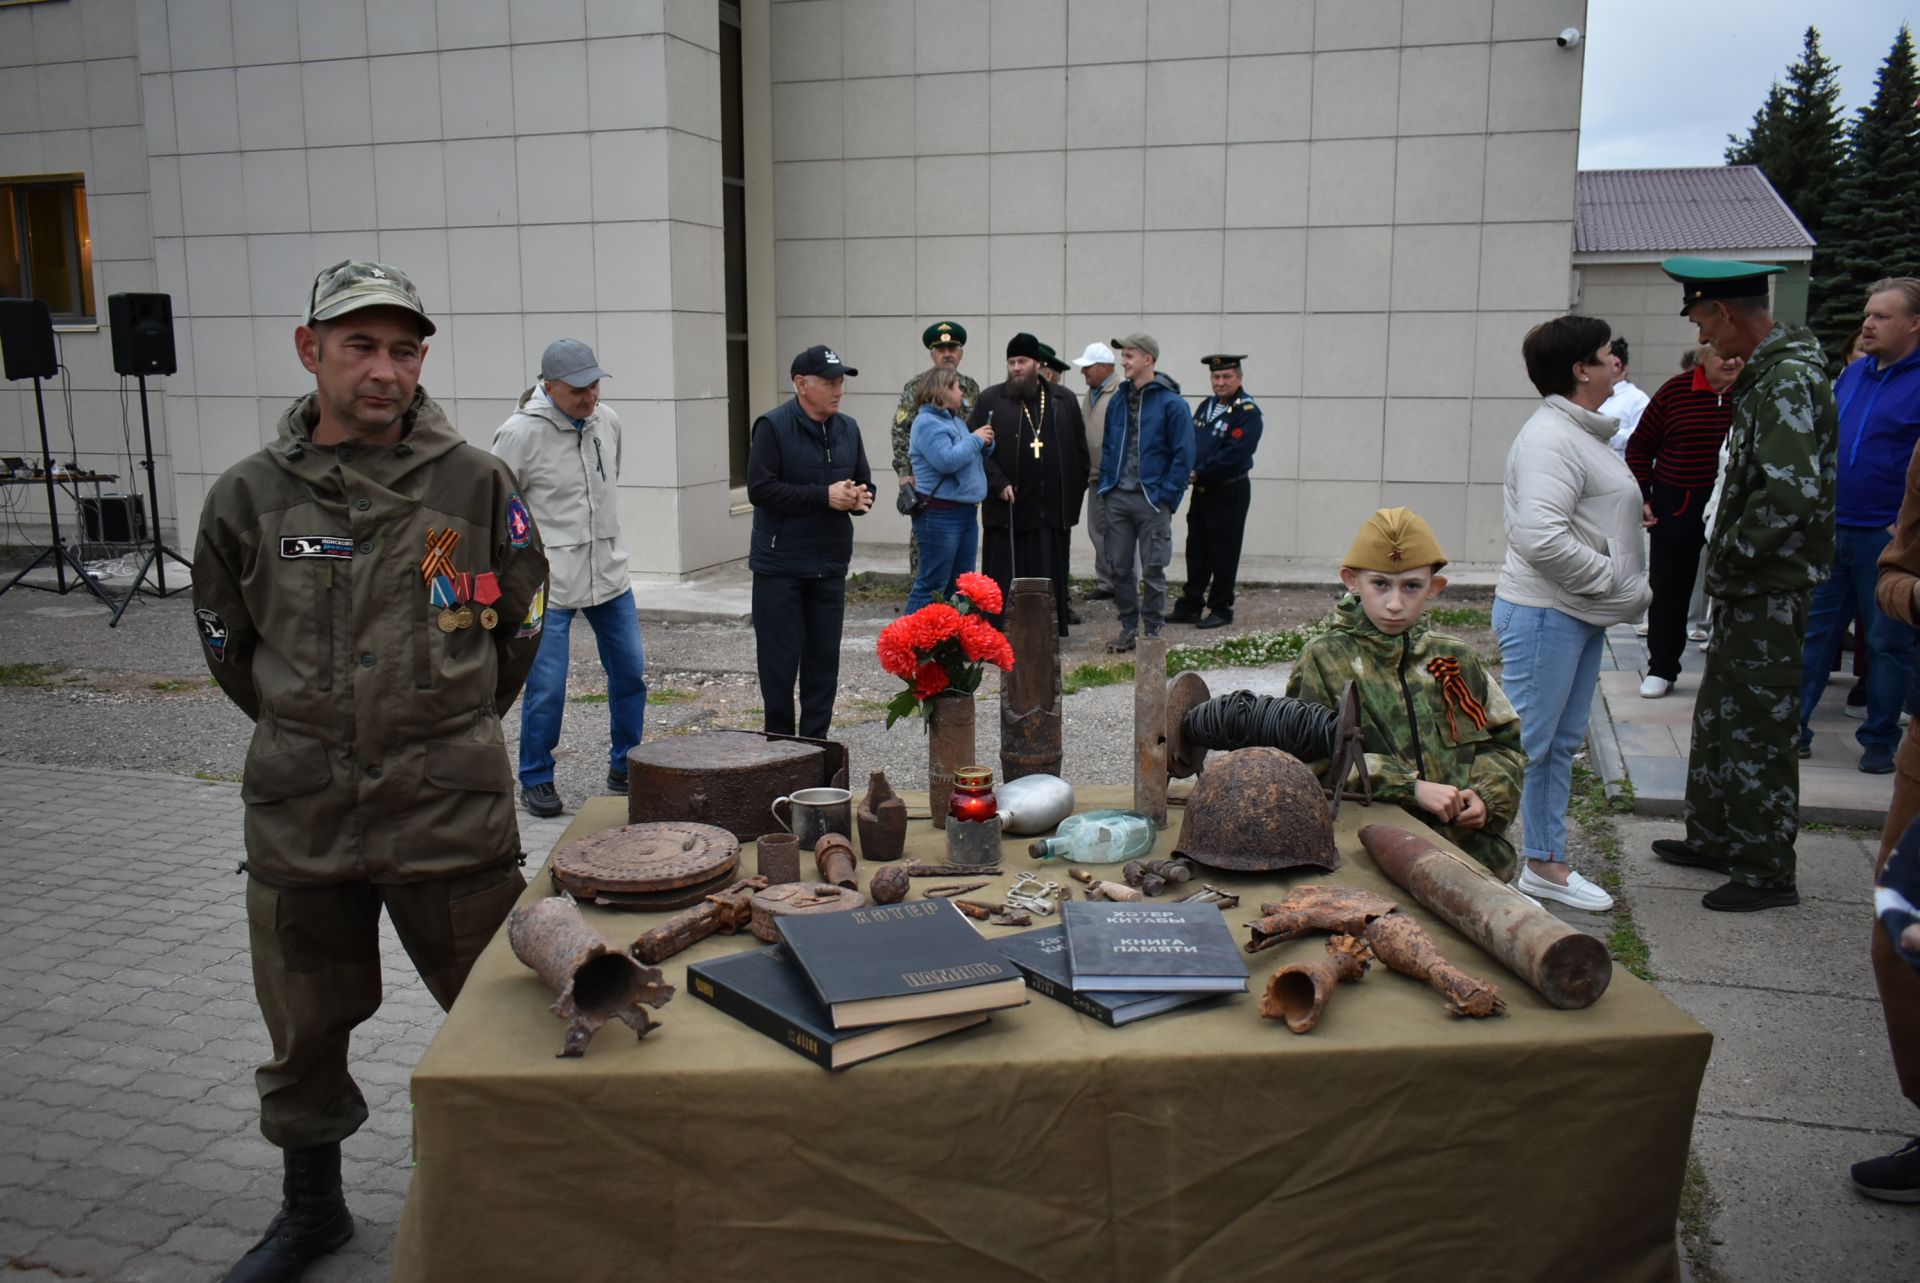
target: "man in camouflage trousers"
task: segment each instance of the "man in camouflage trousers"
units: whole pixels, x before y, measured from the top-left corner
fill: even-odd
[[[903,388],[893,421],[891,435],[893,466],[903,492],[911,492],[914,482],[910,455],[911,426],[917,410],[917,397],[927,371],[923,370],[910,379]],[[967,332],[958,322],[942,321],[929,325],[923,333],[923,344],[928,350],[932,368],[957,369],[964,354]],[[963,421],[971,412],[979,394],[979,384],[969,376],[963,374],[959,376],[964,402],[960,414]],[[917,538],[909,534],[910,572],[917,577],[918,567]]]
[[[1656,840],[1653,852],[1669,863],[1711,869],[1731,878],[1701,901],[1710,910],[1744,912],[1798,904],[1794,843],[1798,826],[1798,691],[1810,593],[1827,576],[1835,554],[1836,407],[1821,348],[1810,332],[1775,323],[1767,299],[1768,277],[1785,269],[1737,262],[1672,257],[1661,267],[1684,287],[1683,313],[1697,325],[1701,339],[1726,357],[1744,357],[1747,364],[1732,388],[1735,404],[1726,474],[1708,545],[1705,589],[1715,605],[1713,631],[1695,708],[1684,810],[1687,838]]]

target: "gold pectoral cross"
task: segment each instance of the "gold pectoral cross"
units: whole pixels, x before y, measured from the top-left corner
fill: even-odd
[[[1032,453],[1036,460],[1040,459],[1043,448],[1043,442],[1040,438],[1036,437],[1031,440],[1030,445]]]

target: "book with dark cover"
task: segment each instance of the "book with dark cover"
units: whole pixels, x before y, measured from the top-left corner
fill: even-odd
[[[697,997],[822,1066],[836,1070],[987,1021],[985,1013],[972,1012],[870,1028],[851,1033],[835,1030],[804,978],[779,945],[688,965],[687,988]]]
[[[1204,992],[1142,993],[1099,991],[1076,992],[1072,989],[1063,928],[1055,925],[997,939],[994,944],[1024,974],[1028,987],[1115,1028],[1179,1007],[1207,1000],[1217,995]]]
[[[828,914],[776,918],[776,923],[791,956],[830,1015],[832,1026],[840,1029],[1021,1005],[1028,999],[1020,974],[980,935],[954,905],[943,900],[921,900]]]
[[[1077,991],[1180,992],[1245,992],[1249,971],[1220,909],[1209,904],[1073,901],[1061,906],[1072,988]]]

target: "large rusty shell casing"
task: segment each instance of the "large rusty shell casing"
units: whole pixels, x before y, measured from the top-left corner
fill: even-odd
[[[652,911],[686,908],[731,885],[739,862],[739,844],[728,831],[714,826],[689,823],[649,823],[626,825],[578,839],[553,853],[550,875],[557,889],[604,906]]]
[[[1580,1010],[1604,995],[1612,976],[1612,960],[1604,943],[1560,921],[1487,871],[1416,834],[1383,825],[1368,825],[1360,830],[1361,843],[1384,874],[1429,909],[1476,942],[1558,1008]]]
[[[1059,775],[1063,759],[1062,684],[1058,624],[1052,579],[1041,577],[1014,578],[1005,604],[1004,623],[1016,660],[1015,667],[1001,674],[1001,780],[1006,783],[1030,775]]]
[[[1281,967],[1270,978],[1260,1003],[1260,1014],[1265,1018],[1283,1019],[1292,1033],[1304,1034],[1316,1027],[1338,984],[1358,982],[1365,974],[1372,955],[1367,943],[1349,935],[1338,935],[1327,941],[1327,956]]]
[[[1223,754],[1202,772],[1188,799],[1180,835],[1173,854],[1220,869],[1261,872],[1306,866],[1332,871],[1341,867],[1328,804],[1318,781],[1303,763],[1284,751],[1269,747],[1251,747]]]
[[[623,950],[608,943],[586,920],[571,897],[555,896],[515,908],[508,917],[508,938],[515,955],[533,970],[557,997],[550,1010],[569,1025],[559,1057],[582,1057],[589,1041],[609,1019],[620,1019],[643,1038],[656,1024],[644,1007],[662,1008],[676,992],[656,967],[644,966]]]
[[[688,821],[714,825],[727,830],[739,841],[749,841],[762,830],[772,800],[809,787],[847,787],[848,756],[840,743],[746,731],[724,730],[680,736],[638,744],[628,752],[629,782],[628,815],[630,823]]]
[[[815,867],[820,880],[850,890],[857,890],[857,861],[851,842],[844,834],[828,833],[821,836],[814,846]]]

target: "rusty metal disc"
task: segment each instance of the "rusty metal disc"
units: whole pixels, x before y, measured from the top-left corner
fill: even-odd
[[[1203,768],[1208,751],[1204,746],[1188,743],[1184,729],[1184,719],[1192,709],[1210,698],[1209,688],[1200,673],[1189,670],[1181,673],[1169,682],[1167,697],[1167,759],[1169,778],[1180,779],[1198,774]]]
[[[657,892],[623,892],[585,889],[577,890],[565,886],[557,876],[553,879],[557,888],[572,891],[579,900],[588,900],[601,907],[644,912],[674,911],[700,904],[709,896],[725,890],[737,879],[738,870],[736,866],[723,872],[713,879]]]
[[[625,825],[588,836],[559,849],[551,859],[554,883],[578,896],[608,903],[603,897],[651,897],[667,908],[666,893],[701,888],[691,899],[675,899],[676,906],[696,901],[710,883],[727,881],[738,866],[740,846],[731,833],[717,827],[689,822],[655,822]]]
[[[752,899],[750,931],[758,938],[769,943],[779,943],[781,938],[774,924],[779,917],[843,912],[864,907],[869,903],[864,895],[830,883],[790,883],[771,886],[757,893]]]

